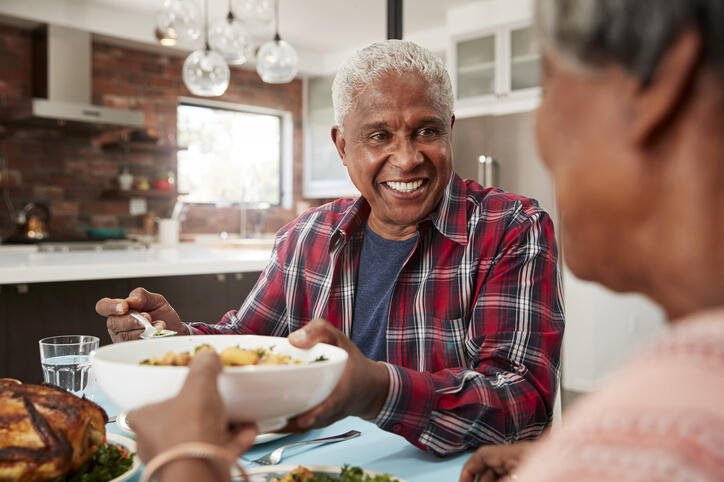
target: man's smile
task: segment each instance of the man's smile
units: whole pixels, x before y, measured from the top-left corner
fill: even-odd
[[[382,183],[384,185],[395,191],[402,193],[410,193],[417,190],[424,184],[425,180],[423,179],[415,179],[417,180],[405,181],[386,181]]]

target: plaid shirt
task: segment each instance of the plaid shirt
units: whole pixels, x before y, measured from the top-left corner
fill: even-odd
[[[388,397],[375,422],[383,429],[402,435],[416,446],[442,456],[486,444],[498,444],[536,437],[550,421],[557,384],[564,320],[553,225],[548,215],[534,201],[493,188],[485,189],[473,181],[461,180],[454,172],[437,209],[418,223],[418,241],[397,279],[389,306],[386,324],[387,362],[390,378]],[[272,259],[239,311],[229,311],[217,325],[190,323],[191,333],[231,333],[285,336],[316,318],[323,318],[350,336],[359,259],[370,206],[363,198],[338,200],[307,212],[277,232]]]

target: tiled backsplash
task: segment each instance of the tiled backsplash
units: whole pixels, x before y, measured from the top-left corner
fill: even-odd
[[[103,149],[102,144],[106,139],[62,131],[24,128],[6,132],[0,141],[8,160],[8,169],[0,183],[16,210],[29,202],[42,202],[49,206],[51,213],[50,229],[56,235],[75,233],[77,229],[89,227],[119,227],[140,231],[143,227],[143,216],[130,216],[128,199],[106,199],[102,193],[117,186],[117,178],[126,160],[123,150]],[[192,96],[183,85],[181,75],[184,58],[124,48],[95,41],[92,50],[93,104],[142,111],[145,127],[157,129],[164,142],[175,143],[178,96]],[[264,84],[255,71],[233,68],[229,90],[217,100],[290,111],[294,124],[293,156],[294,160],[294,206],[302,199],[302,82],[298,80],[282,85]],[[31,39],[29,30],[0,26],[0,107],[31,97]],[[239,212],[237,208],[219,208],[199,205],[191,208],[182,227],[184,233],[239,232]],[[175,154],[166,152],[131,152],[129,160],[132,174],[148,177],[151,182],[161,173],[176,170]],[[273,232],[295,217],[295,211],[275,208],[265,211],[260,219],[254,212],[247,214],[248,232],[253,232],[255,223],[263,233]],[[12,217],[0,195],[0,236],[9,236],[13,228]],[[148,199],[149,209],[159,216],[169,216],[174,199]],[[308,200],[313,205],[319,204],[320,200]]]

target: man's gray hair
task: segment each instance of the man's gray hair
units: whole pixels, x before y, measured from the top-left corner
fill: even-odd
[[[543,46],[550,49],[575,66],[591,68],[612,61],[622,65],[626,70],[646,83],[652,79],[662,55],[683,27],[693,27],[700,33],[703,42],[705,63],[720,70],[724,70],[724,0],[536,0],[536,24]]]
[[[428,50],[412,42],[400,40],[388,40],[374,43],[358,51],[345,62],[336,74],[332,86],[332,94],[335,122],[340,129],[357,96],[369,85],[376,80],[390,73],[418,73],[428,82],[434,107],[444,112],[446,116],[451,117],[454,109],[454,98],[450,78],[445,66],[441,59]]]

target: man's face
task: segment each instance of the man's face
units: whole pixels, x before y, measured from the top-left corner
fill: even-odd
[[[630,289],[632,271],[638,262],[636,234],[638,227],[645,222],[648,205],[646,201],[647,178],[631,141],[630,118],[630,104],[627,100],[632,84],[631,79],[620,69],[606,67],[595,73],[578,73],[553,56],[544,54],[543,96],[536,120],[536,132],[540,152],[555,181],[558,206],[561,213],[563,249],[568,266],[580,277],[600,281],[615,289]]]
[[[413,74],[389,74],[374,82],[355,98],[353,105],[344,120],[344,132],[333,128],[333,138],[352,181],[371,206],[370,227],[380,235],[389,239],[403,239],[415,234],[417,223],[434,209],[440,200],[452,173],[452,154],[451,139],[453,119],[436,107],[430,95],[427,82],[420,76]]]

